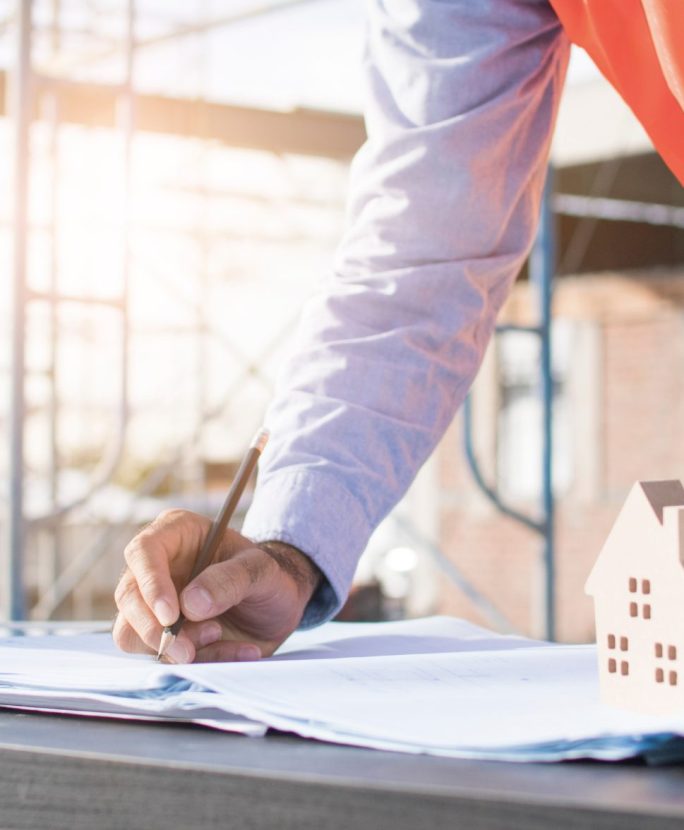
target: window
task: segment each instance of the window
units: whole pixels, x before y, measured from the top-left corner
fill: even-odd
[[[627,651],[629,646],[629,642],[627,637],[620,637],[620,650],[624,652],[625,651]]]
[[[629,673],[629,663],[626,661],[621,661],[620,668],[620,672],[622,676],[627,676]]]
[[[635,594],[639,592],[639,586],[643,595],[650,595],[651,591],[651,583],[649,579],[643,579],[639,580],[635,577],[628,577],[628,593]],[[629,606],[629,613],[630,617],[637,617],[639,612],[638,603],[630,601]],[[651,619],[651,605],[645,602],[642,606],[642,615],[643,619]]]
[[[615,635],[611,634],[608,634],[608,639],[607,637],[608,644],[608,648],[613,650],[616,646],[616,639]]]
[[[524,332],[508,331],[501,334],[495,342],[499,390],[499,410],[497,419],[496,450],[496,464],[498,488],[503,497],[514,501],[538,498],[541,486],[542,454],[542,411],[539,393],[539,340]],[[553,489],[556,494],[566,493],[573,482],[577,460],[573,445],[576,412],[571,399],[570,373],[576,371],[575,341],[577,337],[577,324],[570,320],[556,319],[552,332],[553,384]],[[586,406],[584,399],[587,394],[585,377],[582,397],[575,402],[579,405]]]
[[[617,669],[617,664],[615,659],[611,658],[608,661],[608,669],[609,673],[615,673]]]
[[[655,659],[660,660],[667,658],[668,661],[675,661],[677,658],[678,650],[676,644],[664,644],[660,642],[655,642],[654,647]],[[655,673],[655,679],[656,683],[663,683],[665,679],[665,669],[661,666],[656,666]],[[678,685],[678,676],[677,671],[671,670],[668,673],[668,679],[669,685],[674,686]]]

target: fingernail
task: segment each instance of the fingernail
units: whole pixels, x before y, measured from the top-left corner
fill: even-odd
[[[200,587],[193,587],[186,591],[183,596],[184,605],[189,612],[193,615],[199,617],[205,616],[211,613],[213,605],[211,595],[204,589]]]
[[[221,638],[222,631],[220,625],[216,623],[212,623],[202,628],[198,634],[198,643],[199,647],[204,647],[215,642]]]
[[[237,648],[236,656],[238,661],[253,661],[261,658],[261,653],[258,647],[251,645],[242,645]]]
[[[190,663],[190,653],[186,644],[176,639],[168,648],[166,651],[166,656],[167,656],[176,663]]]
[[[159,599],[154,604],[153,610],[157,619],[162,626],[167,626],[172,625],[175,620],[174,613],[170,604],[170,603],[163,599]]]

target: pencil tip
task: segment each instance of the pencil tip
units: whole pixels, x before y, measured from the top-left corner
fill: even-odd
[[[175,639],[175,637],[170,628],[166,627],[164,630],[161,637],[159,649],[156,658],[156,662],[161,662],[168,648]]]

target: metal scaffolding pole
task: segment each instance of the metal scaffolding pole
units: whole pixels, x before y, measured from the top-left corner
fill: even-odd
[[[31,112],[31,0],[18,0],[16,7],[16,42],[15,63],[11,86],[12,108],[14,131],[13,249],[10,329],[11,333],[11,373],[9,431],[9,482],[10,488],[8,504],[6,550],[6,577],[4,581],[3,610],[9,620],[21,620],[25,614],[22,564],[25,526],[23,501],[24,481],[25,349],[25,312],[27,260],[29,147]]]
[[[542,408],[542,459],[540,505],[543,528],[543,539],[541,567],[543,603],[543,622],[546,639],[553,641],[556,637],[555,544],[555,503],[553,489],[553,376],[551,326],[552,320],[552,293],[555,262],[555,238],[552,199],[554,181],[553,168],[549,166],[541,209],[538,233],[530,258],[529,269],[530,281],[537,287],[539,310],[540,367],[540,393]]]
[[[556,631],[555,585],[555,505],[553,489],[553,386],[551,333],[552,315],[552,293],[555,264],[555,232],[552,202],[553,184],[553,168],[549,166],[544,189],[537,236],[529,260],[529,279],[536,290],[538,301],[538,322],[531,326],[505,325],[496,327],[496,334],[515,331],[532,335],[539,339],[540,351],[539,387],[542,415],[541,490],[538,516],[528,515],[504,503],[496,487],[486,482],[474,450],[472,407],[470,396],[464,402],[463,438],[465,456],[476,485],[501,513],[539,534],[543,543],[540,559],[541,604],[540,615],[542,634],[548,640],[555,641]]]

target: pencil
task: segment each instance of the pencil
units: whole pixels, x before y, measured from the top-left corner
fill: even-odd
[[[255,436],[240,466],[219,512],[213,522],[193,567],[189,582],[195,579],[212,561],[247,483],[268,440],[269,436],[268,430],[262,428]],[[157,656],[157,662],[161,660],[169,647],[174,641],[186,620],[181,610],[179,617],[173,625],[165,627],[163,631]]]

